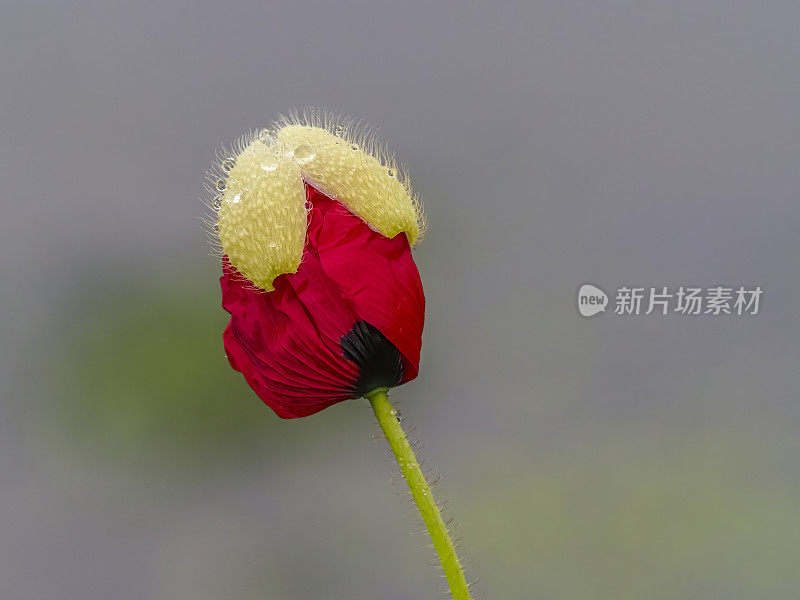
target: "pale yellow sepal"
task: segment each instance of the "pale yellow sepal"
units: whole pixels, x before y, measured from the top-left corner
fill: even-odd
[[[420,233],[416,206],[407,188],[398,178],[396,170],[391,166],[385,166],[375,157],[361,149],[357,143],[349,142],[319,127],[296,125],[287,125],[277,132],[278,140],[302,155],[298,160],[303,175],[315,187],[330,197],[338,199],[352,212],[359,216],[385,236],[391,238],[401,232],[406,232],[410,244],[414,245]]]
[[[306,230],[305,189],[298,164],[291,158],[283,156],[276,148],[256,139],[238,155],[224,183],[218,216],[219,235],[223,251],[237,270],[259,288],[269,291],[273,289],[273,280],[279,275],[296,271],[301,262]]]
[[[257,287],[267,291],[274,290],[273,281],[278,275],[296,272],[300,265],[306,236],[307,220],[304,181],[340,202],[381,234],[391,238],[404,231],[412,245],[421,237],[424,221],[420,205],[412,193],[405,177],[399,173],[392,157],[376,145],[371,135],[349,121],[327,114],[321,115],[310,109],[302,117],[294,115],[272,128],[247,136],[230,152],[226,152],[211,176],[212,206],[216,213],[216,227],[223,252],[238,271]]]

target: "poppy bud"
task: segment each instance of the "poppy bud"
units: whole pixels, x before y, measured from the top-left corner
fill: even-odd
[[[226,156],[213,180],[215,227],[222,247],[222,306],[232,315],[222,338],[231,367],[241,372],[256,394],[282,418],[305,417],[343,400],[360,397],[374,389],[395,386],[415,378],[418,374],[425,303],[421,281],[410,248],[423,231],[423,218],[419,204],[389,155],[376,148],[367,136],[354,134],[348,122],[315,119],[312,115],[294,116],[273,128],[245,138],[230,156]]]

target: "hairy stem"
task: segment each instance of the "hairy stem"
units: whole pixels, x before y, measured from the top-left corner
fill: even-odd
[[[386,394],[386,389],[379,388],[365,395],[372,407],[378,421],[395,456],[428,531],[440,561],[454,600],[471,600],[464,573],[448,531],[418,462]]]

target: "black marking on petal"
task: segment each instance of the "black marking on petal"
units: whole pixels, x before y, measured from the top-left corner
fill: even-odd
[[[353,326],[340,340],[340,344],[343,350],[344,356],[357,364],[359,368],[359,376],[354,388],[354,393],[359,397],[377,388],[397,386],[402,379],[403,367],[402,358],[398,349],[375,327],[365,321],[358,321]]]

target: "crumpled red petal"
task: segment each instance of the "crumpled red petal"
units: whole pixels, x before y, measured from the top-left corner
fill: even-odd
[[[357,321],[365,321],[378,329],[400,352],[403,365],[401,384],[414,379],[418,375],[425,302],[422,285],[406,236],[402,233],[390,239],[375,231],[337,201],[306,185],[306,194],[310,205],[307,238],[302,262],[297,272],[276,278],[274,291],[267,293],[256,288],[223,259],[222,305],[232,316],[223,336],[225,348],[231,366],[242,373],[257,395],[281,417],[292,418],[310,415],[338,402],[358,396],[354,393],[359,376],[359,366],[344,355],[340,341]]]

